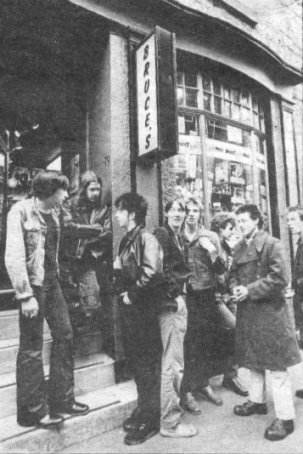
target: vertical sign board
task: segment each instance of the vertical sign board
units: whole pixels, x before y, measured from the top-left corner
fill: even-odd
[[[153,33],[142,42],[136,51],[137,79],[137,104],[138,126],[138,157],[160,160],[178,153],[177,109],[176,98],[176,71],[175,40],[173,34],[157,26]]]

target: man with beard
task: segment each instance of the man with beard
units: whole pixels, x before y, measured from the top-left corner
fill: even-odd
[[[289,280],[286,266],[285,255],[280,241],[270,235],[262,229],[263,223],[262,216],[257,206],[252,204],[246,204],[237,209],[236,213],[238,226],[243,235],[243,239],[236,245],[230,277],[230,286],[237,305],[236,334],[236,358],[238,365],[250,369],[251,379],[249,393],[249,400],[243,404],[235,406],[234,413],[239,416],[246,417],[255,414],[262,415],[267,414],[265,370],[269,370],[276,418],[273,422],[265,431],[265,438],[272,441],[283,439],[294,431],[294,424],[295,412],[291,385],[288,368],[300,362],[301,358],[300,353],[288,307],[285,300],[285,288]]]
[[[79,192],[66,203],[63,208],[63,233],[60,251],[60,267],[62,286],[65,297],[69,306],[74,329],[90,329],[93,322],[100,323],[99,318],[101,304],[99,279],[98,269],[104,266],[104,262],[111,263],[112,259],[111,249],[112,243],[112,234],[110,209],[102,204],[102,180],[92,171],[85,171],[81,177],[81,184]]]

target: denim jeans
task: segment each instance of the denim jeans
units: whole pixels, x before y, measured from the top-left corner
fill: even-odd
[[[159,322],[163,349],[162,360],[161,387],[161,426],[164,430],[173,428],[179,423],[182,411],[180,405],[180,393],[184,370],[184,339],[187,327],[187,310],[185,306],[178,312],[166,311],[159,315]]]
[[[18,419],[25,420],[33,416],[44,417],[48,412],[48,408],[60,407],[71,404],[74,399],[74,384],[72,340],[72,329],[67,308],[58,280],[55,278],[49,281],[45,281],[42,287],[33,287],[35,296],[39,305],[39,312],[37,317],[29,318],[22,316],[21,307],[19,313],[20,343],[17,358],[17,401]],[[53,341],[51,349],[49,382],[47,391],[43,367],[42,353],[43,347],[43,327],[45,317],[50,328]]]

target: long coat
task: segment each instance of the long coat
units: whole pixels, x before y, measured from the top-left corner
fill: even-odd
[[[243,240],[236,245],[231,274],[230,286],[243,285],[248,288],[248,297],[245,301],[238,303],[236,327],[236,359],[239,365],[252,369],[284,370],[288,367],[301,362],[299,349],[289,311],[284,295],[284,290],[289,280],[281,242],[264,231],[259,231],[249,245]]]

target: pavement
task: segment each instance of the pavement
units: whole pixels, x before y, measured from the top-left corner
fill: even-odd
[[[217,407],[201,397],[198,401],[203,414],[195,417],[186,412],[182,417],[183,421],[195,424],[199,430],[198,435],[192,438],[184,439],[165,438],[158,434],[141,445],[133,446],[128,446],[123,443],[125,434],[122,427],[99,435],[83,442],[71,445],[59,452],[64,453],[155,453],[176,454],[197,453],[201,454],[208,453],[247,453],[251,454],[280,453],[303,453],[303,400],[295,397],[294,401],[296,410],[295,431],[285,439],[281,441],[272,442],[265,439],[264,434],[265,429],[275,417],[274,412],[270,386],[268,381],[268,402],[269,414],[260,416],[256,414],[246,418],[235,416],[233,412],[234,405],[245,402],[246,398],[237,395],[221,386],[222,377],[218,376],[211,379],[211,383],[217,393],[221,395],[224,402],[223,406]],[[302,363],[290,369],[293,391],[303,387],[303,368]],[[249,373],[244,369],[240,369],[240,377],[244,383],[249,384]]]

